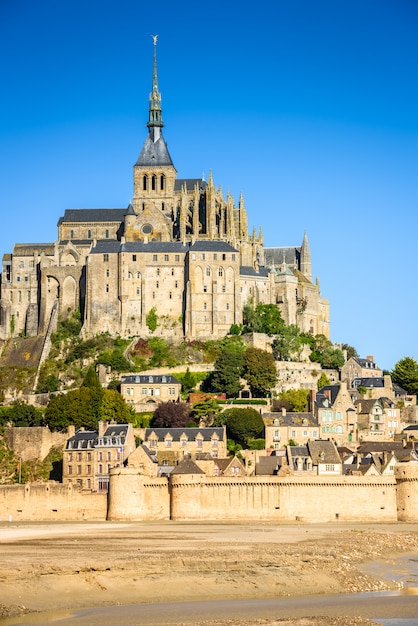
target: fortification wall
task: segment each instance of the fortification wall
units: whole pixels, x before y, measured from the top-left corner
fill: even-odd
[[[68,436],[67,433],[55,432],[51,432],[48,426],[44,427],[9,427],[5,428],[4,439],[11,450],[25,461],[29,460],[44,459],[53,447],[63,447]]]
[[[409,463],[401,463],[395,465],[395,476],[397,483],[397,515],[399,521],[418,521],[418,462],[411,462]]]
[[[77,487],[67,484],[41,483],[43,484],[35,484],[0,486],[0,521],[59,521],[106,520],[107,504],[107,494],[91,493],[83,493]]]
[[[307,479],[260,477],[242,479],[195,477],[193,481],[188,477],[174,475],[171,479],[171,518],[175,520],[187,520],[204,519],[263,520],[322,522],[339,520],[356,521],[397,521],[396,498],[396,483],[394,477],[372,479],[353,477],[337,477],[333,478],[313,477]]]
[[[170,497],[168,479],[164,477],[150,478],[140,474],[138,469],[128,467],[126,468],[115,468],[110,471],[110,480],[107,518],[111,520],[170,520]]]

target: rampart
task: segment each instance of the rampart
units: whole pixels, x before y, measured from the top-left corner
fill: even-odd
[[[105,520],[107,513],[107,494],[95,493],[84,493],[77,487],[70,484],[47,483],[20,485],[0,486],[0,521],[65,521],[94,520]]]
[[[44,459],[54,446],[63,448],[68,435],[60,432],[51,432],[48,426],[45,427],[6,427],[4,434],[5,441],[11,450],[24,461],[38,459]]]

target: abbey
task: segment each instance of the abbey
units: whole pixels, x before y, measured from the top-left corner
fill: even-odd
[[[265,248],[261,231],[249,234],[246,211],[242,194],[237,207],[230,193],[225,197],[210,175],[208,179],[179,179],[162,133],[163,121],[157,73],[156,42],[154,37],[153,79],[149,105],[148,134],[133,169],[133,196],[128,208],[67,210],[59,220],[57,242],[48,244],[15,244],[12,254],[3,255],[0,309],[0,340],[23,333],[29,336],[42,335],[60,319],[80,311],[85,337],[102,331],[123,336],[147,335],[154,329],[150,321],[150,311],[157,322],[157,334],[177,338],[212,338],[226,335],[232,324],[241,323],[243,306],[248,303],[276,304],[287,324],[296,324],[304,331],[329,336],[329,304],[320,294],[319,283],[312,281],[311,256],[306,233],[300,246]]]

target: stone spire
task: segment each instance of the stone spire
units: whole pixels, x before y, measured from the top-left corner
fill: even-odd
[[[149,116],[149,120],[147,124],[149,129],[158,127],[160,128],[164,126],[162,119],[161,96],[158,89],[157,59],[156,50],[158,34],[153,36],[154,48],[153,75],[152,84],[152,90],[150,95]]]
[[[307,279],[312,282],[312,273],[311,258],[311,254],[307,236],[306,231],[305,231],[303,240],[302,245],[300,251],[300,270]]]
[[[154,44],[153,78],[152,83],[152,89],[149,100],[149,106],[148,135],[145,141],[141,152],[135,165],[144,167],[167,166],[173,166],[173,164],[166,144],[162,134],[162,128],[164,125],[162,119],[161,96],[158,87],[157,63],[156,52],[157,35],[153,36]]]

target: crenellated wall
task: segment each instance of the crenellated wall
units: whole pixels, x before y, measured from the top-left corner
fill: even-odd
[[[0,521],[65,521],[94,520],[105,520],[107,509],[107,494],[91,493],[83,493],[75,486],[56,483],[39,483],[20,485],[0,486]]]
[[[126,467],[128,468],[115,468],[110,471],[110,484],[107,516],[109,520],[170,520],[170,499],[168,479],[164,477],[149,478],[141,474],[137,468]]]

